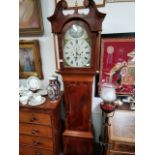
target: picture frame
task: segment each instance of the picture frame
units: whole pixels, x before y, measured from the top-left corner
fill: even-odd
[[[42,14],[41,7],[41,1],[39,0],[19,0],[19,35],[22,36],[27,36],[42,35],[44,31],[43,24]]]
[[[68,8],[66,9],[74,9],[75,7],[76,0],[66,0],[67,4],[68,4]],[[95,2],[97,7],[104,7],[105,5],[106,0],[94,0],[94,2]],[[83,1],[85,0],[79,0],[77,1],[78,5],[78,8],[84,8]],[[57,3],[62,0],[55,0],[55,3]]]
[[[19,43],[19,77],[22,78],[28,78],[30,76],[36,76],[41,79],[43,79],[42,68],[42,66],[40,54],[39,41],[37,40],[28,41],[20,40]]]
[[[123,2],[135,2],[135,0],[106,0],[106,3],[110,3]]]
[[[117,34],[111,35],[101,36],[101,47],[100,66],[100,71],[98,85],[99,89],[98,90],[98,94],[100,91],[102,83],[106,82],[114,84],[116,88],[116,91],[117,95],[131,95],[133,90],[135,89],[135,42],[134,33],[129,33],[131,34]]]

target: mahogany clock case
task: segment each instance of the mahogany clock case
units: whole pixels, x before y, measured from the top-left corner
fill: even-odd
[[[51,22],[52,32],[58,36],[59,60],[60,64],[60,68],[59,72],[62,76],[64,84],[65,108],[66,113],[65,122],[65,130],[63,134],[63,138],[64,154],[67,155],[93,155],[93,150],[94,144],[93,139],[93,131],[91,117],[92,93],[93,80],[94,76],[99,69],[99,60],[100,38],[100,33],[99,33],[102,29],[102,23],[106,15],[105,13],[100,13],[97,9],[95,4],[93,0],[89,1],[84,1],[85,5],[89,10],[88,14],[78,14],[78,8],[74,8],[74,14],[64,15],[63,12],[67,5],[65,0],[61,0],[61,1],[57,3],[56,8],[54,14],[47,19]],[[76,67],[72,66],[72,67],[65,66],[64,60],[63,49],[63,40],[67,31],[71,26],[76,24],[84,28],[88,35],[89,40],[89,44],[91,47],[91,59],[89,67]]]

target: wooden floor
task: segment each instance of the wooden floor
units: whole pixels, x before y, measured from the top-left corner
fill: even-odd
[[[96,142],[95,147],[94,155],[104,155],[100,153],[103,151],[102,150],[101,146],[100,146],[98,142],[97,144]]]
[[[101,153],[101,148],[98,142],[97,144],[96,142],[95,146],[95,150],[93,155],[104,155],[102,154]],[[62,152],[60,155],[64,155]]]

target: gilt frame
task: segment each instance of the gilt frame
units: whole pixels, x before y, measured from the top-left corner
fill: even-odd
[[[36,76],[41,79],[43,79],[42,66],[40,53],[39,42],[38,40],[26,41],[20,40],[19,43],[19,77],[22,78],[28,78],[30,76]]]
[[[39,0],[33,0],[33,1],[28,0],[22,1],[24,0],[20,0],[19,3],[19,35],[22,36],[27,36],[42,35],[44,31],[43,24],[42,14],[41,7],[41,1]]]

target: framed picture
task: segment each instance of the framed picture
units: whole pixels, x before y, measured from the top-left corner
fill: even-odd
[[[68,5],[68,9],[72,9],[75,8],[76,1],[77,1],[78,8],[84,8],[83,2],[84,0],[66,0],[66,1]],[[94,2],[95,2],[97,7],[101,7],[105,6],[105,1],[107,0],[94,0]],[[62,1],[60,0],[55,0],[57,4],[59,1]]]
[[[114,84],[116,87],[116,93],[119,95],[130,95],[134,89],[135,87],[135,41],[134,37],[122,38],[103,38],[102,36],[101,43],[101,50],[100,69],[100,75],[99,80],[100,88],[102,83],[106,82]]]
[[[24,41],[22,39],[19,43],[19,74],[20,78],[28,78],[30,76],[36,76],[40,78],[41,79],[43,78],[42,69],[41,59],[40,54],[39,44],[38,40],[28,41]]]
[[[107,4],[108,3],[121,2],[135,2],[135,0],[106,0]]]
[[[19,0],[19,32],[20,36],[24,36],[39,35],[43,34],[43,23],[42,18],[41,5],[40,0]]]

